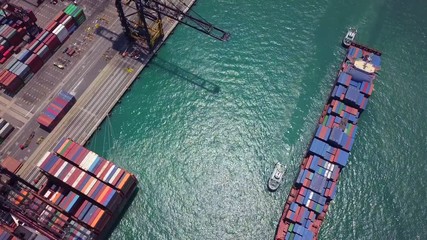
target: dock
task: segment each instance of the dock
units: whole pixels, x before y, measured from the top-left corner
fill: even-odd
[[[25,92],[30,92],[30,85],[37,85],[37,75],[24,87],[24,91],[13,98],[5,96],[0,96],[2,104],[11,109],[19,109],[16,118],[20,120],[17,131],[1,148],[3,157],[10,155],[25,161],[17,174],[32,184],[39,174],[35,164],[62,139],[66,137],[73,139],[76,143],[84,145],[112,110],[126,92],[131,89],[131,85],[171,34],[179,22],[167,17],[162,17],[164,37],[156,46],[153,52],[142,59],[136,59],[122,56],[118,51],[111,50],[111,42],[109,38],[101,37],[92,42],[78,61],[68,73],[60,72],[57,76],[60,82],[53,89],[49,89],[49,96],[38,96],[39,103],[27,106],[21,102],[25,97]],[[30,145],[30,149],[21,151],[16,149],[16,145],[28,137],[26,133],[38,128],[36,120],[40,112],[62,88],[76,95],[78,101],[51,133],[43,135],[44,139],[38,146],[33,141]],[[123,30],[119,20],[115,19],[108,27],[107,33],[115,37]],[[172,2],[186,13],[196,0],[185,0]],[[110,3],[104,8],[111,12],[115,5]],[[103,59],[107,51],[111,56],[107,62]],[[13,110],[0,113],[0,115],[7,115],[11,112],[17,112]],[[100,14],[94,7],[90,14]],[[51,66],[44,66],[54,71],[58,73],[58,70]],[[43,182],[39,182],[35,186],[40,187]],[[86,34],[81,30],[80,35]],[[88,21],[95,21],[89,17]],[[53,71],[50,75],[56,75]],[[24,114],[25,110],[29,111]]]

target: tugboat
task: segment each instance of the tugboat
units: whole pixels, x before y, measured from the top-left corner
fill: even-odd
[[[349,28],[347,33],[343,40],[343,44],[345,47],[349,47],[351,44],[351,43],[354,39],[356,35],[357,31],[355,28]]]
[[[269,180],[268,181],[268,189],[271,191],[276,191],[280,185],[282,181],[283,175],[285,171],[285,168],[281,163],[277,162],[274,169],[272,174]]]

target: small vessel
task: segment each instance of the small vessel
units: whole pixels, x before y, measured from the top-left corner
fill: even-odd
[[[269,190],[273,191],[277,190],[280,185],[282,181],[283,175],[285,171],[285,168],[281,163],[277,162],[274,169],[272,174],[269,180],[268,181],[268,186]]]
[[[345,47],[349,47],[351,43],[354,39],[356,35],[357,31],[355,28],[349,28],[347,33],[343,40],[343,44]]]

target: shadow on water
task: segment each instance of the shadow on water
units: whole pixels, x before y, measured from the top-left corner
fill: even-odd
[[[220,87],[217,85],[197,75],[174,64],[158,57],[157,56],[155,61],[151,61],[151,65],[152,64],[170,73],[207,91],[211,93],[216,94],[220,92]],[[104,38],[112,42],[113,44],[112,49],[121,52],[128,51],[132,56],[132,53],[136,53],[137,58],[135,60],[145,63],[149,53],[145,48],[136,44],[131,44],[129,40],[126,38],[125,33],[117,34],[109,30],[102,26],[100,26],[95,30],[95,34]]]
[[[155,61],[152,61],[151,64],[164,70],[186,81],[207,91],[213,94],[216,94],[220,92],[220,87],[214,83],[203,78],[189,71],[178,66],[159,57],[156,57]]]

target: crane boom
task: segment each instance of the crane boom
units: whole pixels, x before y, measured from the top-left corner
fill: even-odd
[[[159,0],[131,0],[124,3],[120,0],[115,0],[116,6],[122,26],[126,36],[132,40],[143,42],[147,45],[150,51],[153,51],[154,47],[163,36],[163,28],[162,21],[163,17],[168,17],[207,35],[221,41],[226,41],[230,38],[230,34],[208,22],[199,16],[194,16],[186,13],[174,4],[170,2],[169,3],[165,3]]]

